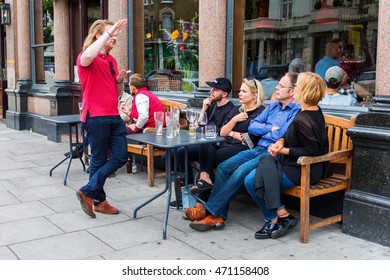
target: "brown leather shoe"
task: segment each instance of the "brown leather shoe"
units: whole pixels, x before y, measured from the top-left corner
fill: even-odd
[[[77,190],[76,195],[78,199],[79,200],[83,211],[89,216],[93,218],[96,218],[96,215],[93,210],[93,199],[88,197],[85,195],[79,190]]]
[[[206,212],[205,208],[201,207],[203,208],[193,207],[195,208],[186,208],[186,217],[191,221],[200,220],[206,217]]]
[[[209,215],[202,220],[191,222],[189,226],[193,229],[199,231],[207,231],[211,229],[213,229],[217,230],[221,229],[225,226],[224,221],[225,220],[221,217],[218,217],[216,218],[211,215]]]
[[[119,210],[109,204],[107,200],[100,202],[98,205],[94,205],[94,209],[97,213],[98,212],[105,214],[118,214],[119,212]]]

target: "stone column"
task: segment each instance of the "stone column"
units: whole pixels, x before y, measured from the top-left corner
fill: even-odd
[[[69,0],[54,0],[54,21],[53,28],[55,36],[54,41],[55,72],[55,83],[50,89],[49,95],[47,97],[49,100],[49,115],[60,115],[71,114],[74,112],[78,112],[77,104],[73,104],[73,100],[71,88],[70,75],[71,68],[69,58],[70,60],[70,43],[69,20]]]
[[[390,85],[388,81],[388,74],[390,70],[390,66],[388,62],[390,58],[390,20],[388,16],[390,12],[389,1],[379,1],[378,38],[378,50],[376,84],[376,96],[372,107],[369,113],[361,114],[356,118],[356,126],[347,131],[353,140],[354,150],[352,185],[352,190],[345,195],[343,215],[343,232],[361,238],[390,247],[390,166],[389,162],[390,156]]]
[[[55,83],[70,83],[70,40],[69,36],[70,32],[69,27],[69,7],[68,0],[60,0],[62,1],[55,0],[54,3],[54,33],[56,36],[54,42],[55,69]]]
[[[199,87],[206,87],[205,82],[225,75],[225,61],[226,29],[226,0],[216,0],[212,1],[208,0],[200,0],[199,3]]]
[[[8,97],[8,105],[9,107],[6,113],[6,125],[10,128],[20,130],[26,129],[27,96],[27,92],[31,87],[30,36],[30,25],[29,4],[24,1],[7,1],[11,4],[12,18],[12,24],[6,27],[7,39],[7,51],[8,87],[6,90]]]
[[[112,49],[112,54],[116,59],[118,63],[118,69],[127,69],[128,65],[128,56],[127,52],[128,48],[128,31],[127,27],[122,29],[121,34],[117,38],[117,44],[113,50]],[[115,23],[117,21],[121,19],[128,18],[128,8],[127,10],[128,0],[121,0],[119,1],[109,1],[108,14],[109,12],[108,18]],[[134,20],[129,18],[128,20],[132,21]],[[125,77],[125,81],[129,80]],[[130,69],[133,71],[134,73],[134,69]],[[143,55],[142,58],[143,60]]]

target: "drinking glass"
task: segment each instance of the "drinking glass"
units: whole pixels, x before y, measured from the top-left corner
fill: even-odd
[[[186,114],[186,118],[189,123],[189,136],[193,138],[194,137],[196,136],[195,122],[196,116],[196,112],[194,108],[187,108]]]
[[[159,112],[154,112],[154,116],[156,131],[156,136],[162,136],[163,129],[164,113],[163,111],[157,111]]]
[[[201,127],[201,138],[199,140],[203,141],[207,139],[203,136],[205,136],[204,127],[207,125],[208,121],[207,113],[205,112],[200,112],[198,115],[197,122],[199,127]]]
[[[206,139],[215,139],[216,137],[216,125],[214,124],[209,124],[207,125],[206,125],[205,129],[205,133]]]
[[[173,115],[173,136],[175,137],[179,135],[180,135],[180,108],[177,106],[173,106],[170,108]]]
[[[174,131],[174,114],[171,112],[165,112],[166,128],[167,129],[166,136],[168,138],[174,138],[173,129]]]

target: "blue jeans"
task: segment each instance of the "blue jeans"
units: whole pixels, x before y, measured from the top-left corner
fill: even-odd
[[[253,170],[257,169],[259,158],[263,155],[268,154],[267,148],[258,146],[253,149],[242,151],[220,164],[217,169],[215,182],[212,189],[211,194],[207,202],[204,206],[209,213],[215,217],[219,217],[220,216],[226,220],[227,219],[229,204],[232,198],[234,198],[239,192],[243,186],[245,177]]]
[[[123,120],[118,116],[90,117],[88,115],[85,124],[85,128],[87,132],[88,141],[91,149],[89,176],[89,182],[80,189],[85,195],[98,201],[103,201],[107,198],[103,187],[107,178],[111,175],[118,169],[127,163],[128,157],[127,148],[126,129]],[[111,153],[108,159],[108,152]]]
[[[246,189],[250,195],[260,208],[263,213],[264,220],[266,221],[270,221],[276,219],[278,215],[277,216],[277,211],[268,209],[265,205],[265,201],[257,196],[256,194],[255,185],[255,177],[256,169],[252,171],[246,176],[244,184]],[[295,184],[291,182],[291,181],[282,171],[281,178],[281,189],[286,189],[291,188],[295,186]],[[285,208],[285,207],[286,206],[282,205],[277,209],[279,210]]]

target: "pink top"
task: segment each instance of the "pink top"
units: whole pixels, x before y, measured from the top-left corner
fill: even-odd
[[[116,60],[112,55],[99,53],[99,54],[90,65],[83,67],[80,62],[81,52],[77,58],[77,65],[78,73],[82,87],[82,112],[81,121],[86,122],[86,117],[89,111],[90,117],[105,116],[114,116],[119,115],[118,108],[118,94],[116,82],[116,76],[118,75],[117,64]]]

